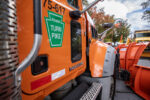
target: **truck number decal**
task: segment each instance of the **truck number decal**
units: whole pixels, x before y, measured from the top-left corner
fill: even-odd
[[[45,8],[46,4],[46,2],[48,6],[46,7],[50,10],[54,9],[56,12],[62,14],[63,16],[65,12],[65,8],[61,6],[60,6],[57,4],[56,3],[53,7],[52,2],[51,0],[45,0],[43,5]]]
[[[50,45],[52,48],[55,47],[62,47],[63,36],[64,32],[65,24],[63,21],[63,16],[50,11],[48,11],[48,17],[45,17],[45,21],[48,35],[49,39]]]

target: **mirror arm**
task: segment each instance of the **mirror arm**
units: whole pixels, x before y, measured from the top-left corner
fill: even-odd
[[[81,11],[77,10],[70,11],[69,13],[70,17],[76,20],[79,20],[77,19],[81,18],[81,14],[85,13],[87,11],[92,7],[98,3],[100,1],[104,1],[102,0],[96,0],[93,2],[87,7]]]
[[[103,40],[105,37],[108,31],[109,31],[115,27],[113,26],[109,28],[103,32],[98,35],[101,36],[100,40]]]
[[[93,2],[87,7],[81,11],[81,14],[85,13],[85,12],[95,5],[100,1],[105,1],[103,0],[96,0]]]

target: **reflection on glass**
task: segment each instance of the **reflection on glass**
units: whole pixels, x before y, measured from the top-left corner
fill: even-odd
[[[80,60],[82,56],[82,47],[81,32],[81,27],[80,23],[73,21],[71,23],[71,58],[72,62],[75,62]]]

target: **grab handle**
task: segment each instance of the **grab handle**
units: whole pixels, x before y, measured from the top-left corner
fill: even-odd
[[[21,73],[30,65],[31,65],[36,58],[38,54],[39,49],[40,49],[42,38],[42,28],[41,24],[42,26],[41,17],[41,0],[33,0],[34,2],[34,41],[32,49],[29,54],[21,63],[18,67],[15,72],[15,84],[17,87],[19,83],[20,85],[21,79]]]

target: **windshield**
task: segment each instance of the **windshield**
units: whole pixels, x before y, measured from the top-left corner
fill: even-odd
[[[150,37],[150,33],[138,33],[137,32],[136,37]]]

